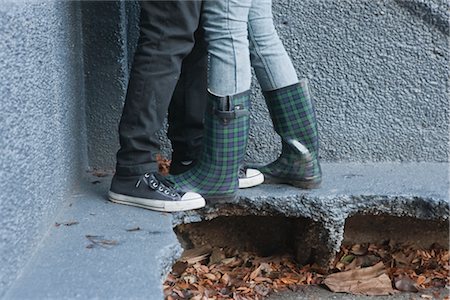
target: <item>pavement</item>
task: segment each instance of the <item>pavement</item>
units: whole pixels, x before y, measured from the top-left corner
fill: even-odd
[[[155,212],[128,206],[113,204],[105,199],[111,177],[89,177],[79,191],[68,197],[63,210],[54,221],[61,225],[49,227],[46,235],[13,285],[6,293],[3,299],[162,299],[162,283],[172,264],[180,256],[182,249],[173,230],[174,226],[184,223],[197,222],[225,215],[279,215],[310,218],[322,226],[326,239],[325,248],[331,253],[338,248],[343,239],[345,220],[354,215],[385,215],[403,217],[412,217],[422,220],[449,221],[449,191],[448,164],[426,163],[402,164],[387,163],[383,164],[323,164],[324,180],[322,188],[307,192],[285,186],[266,185],[241,191],[239,200],[192,212],[171,214]],[[327,294],[323,291],[309,290],[270,299],[315,299],[311,296],[316,294],[319,299],[365,299],[336,294]],[[87,239],[86,235],[95,237],[96,244]],[[386,298],[403,299],[397,295]]]

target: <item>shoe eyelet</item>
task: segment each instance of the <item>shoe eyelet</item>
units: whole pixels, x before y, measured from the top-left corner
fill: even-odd
[[[145,173],[144,176],[145,178],[149,178],[150,176],[150,174],[149,173]]]
[[[158,189],[158,191],[163,192],[165,190],[163,188],[159,186]]]
[[[167,189],[166,191],[165,189],[164,194],[169,195],[169,191]]]
[[[157,183],[152,183],[151,186],[154,190],[155,189],[158,187]]]

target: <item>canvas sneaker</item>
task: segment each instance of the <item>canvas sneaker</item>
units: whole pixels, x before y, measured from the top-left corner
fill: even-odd
[[[109,200],[116,203],[130,205],[157,211],[170,212],[184,211],[202,208],[206,205],[205,199],[200,194],[192,192],[179,192],[173,188],[173,184],[161,175],[157,173],[147,173],[141,176],[135,176],[125,177],[114,175],[108,195]]]
[[[259,170],[245,167],[241,166],[239,169],[239,189],[241,189],[253,187],[262,184],[264,181],[264,176]]]

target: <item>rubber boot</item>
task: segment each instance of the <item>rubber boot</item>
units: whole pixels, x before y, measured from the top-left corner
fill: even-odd
[[[250,102],[249,98],[250,92],[246,92],[232,96],[220,97],[208,93],[208,105],[205,116],[203,151],[196,164],[193,168],[184,173],[177,175],[169,175],[168,179],[174,183],[176,189],[182,191],[186,190],[195,191],[202,195],[207,200],[222,200],[226,201],[234,199],[239,186],[238,179],[239,168],[243,161],[247,146],[249,127],[249,110]]]
[[[306,189],[317,188],[321,182],[321,168],[318,159],[318,134],[316,117],[314,108],[309,91],[307,80],[302,80],[297,84],[264,93],[273,123],[275,131],[279,134],[282,140],[282,152],[277,160],[259,169],[264,175],[265,179],[265,183],[283,183]]]

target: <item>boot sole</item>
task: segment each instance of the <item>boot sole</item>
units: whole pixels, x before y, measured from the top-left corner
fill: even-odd
[[[205,196],[206,201],[210,203],[208,204],[216,204],[227,203],[235,201],[237,198],[237,194],[232,194],[234,195],[227,195],[209,196]]]
[[[167,201],[134,197],[125,195],[119,194],[109,191],[108,193],[108,197],[111,202],[143,208],[156,211],[167,212],[174,212],[192,210],[202,208],[206,205],[205,199],[201,197],[189,200],[177,201]]]
[[[265,175],[265,179],[264,183],[269,184],[287,184],[298,188],[305,189],[315,189],[319,188],[321,184],[321,180],[319,181],[303,181],[287,179],[272,177]]]

